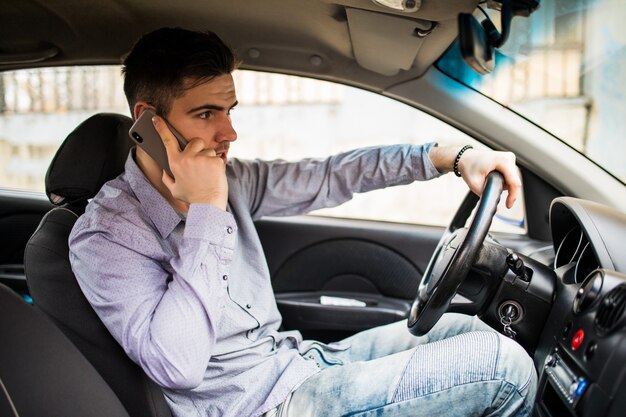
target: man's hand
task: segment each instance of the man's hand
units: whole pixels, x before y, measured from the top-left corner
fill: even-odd
[[[504,188],[508,193],[506,204],[506,208],[511,208],[516,200],[521,189],[521,179],[515,164],[516,159],[514,154],[510,152],[488,151],[469,149],[461,155],[458,167],[463,179],[468,185],[471,191],[480,196],[482,192],[487,176],[491,171],[496,170],[502,173],[505,181]],[[440,172],[448,172],[452,171],[455,158],[461,148],[459,147],[448,146],[444,147],[433,147],[430,152],[431,161]]]
[[[216,155],[215,149],[206,149],[203,140],[199,138],[194,138],[189,141],[184,150],[181,150],[176,139],[162,119],[156,115],[153,120],[156,129],[164,143],[170,168],[175,178],[171,178],[164,170],[162,180],[174,198],[188,204],[196,203],[211,204],[223,210],[227,209],[228,187],[224,161]]]

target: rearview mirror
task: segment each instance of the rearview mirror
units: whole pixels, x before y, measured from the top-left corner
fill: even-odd
[[[472,14],[462,13],[458,16],[459,42],[462,56],[469,67],[479,74],[484,75],[492,72],[495,66],[494,57],[494,48],[501,48],[508,39],[513,16],[523,16],[527,17],[539,7],[539,0],[491,0],[487,2],[488,7],[500,11],[500,24],[501,28],[500,32],[479,4],[478,8],[484,13],[486,18],[481,24]]]
[[[494,68],[494,49],[484,28],[474,16],[470,14],[463,13],[458,15],[459,35],[459,42],[461,54],[466,63],[477,73],[484,75],[492,72]]]

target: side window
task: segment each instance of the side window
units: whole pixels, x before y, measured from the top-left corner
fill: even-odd
[[[239,70],[234,76],[240,104],[233,113],[233,122],[240,138],[231,148],[231,155],[246,158],[277,159],[294,160],[305,157],[321,157],[364,146],[404,143],[418,144],[435,141],[441,145],[454,144],[470,144],[476,148],[487,148],[462,132],[421,111],[383,96],[351,87],[312,79]],[[467,185],[460,179],[450,173],[434,180],[358,194],[350,201],[338,207],[316,211],[314,215],[443,226],[449,223],[468,190]],[[502,204],[491,230],[525,233],[523,203],[519,198],[513,209],[507,210]]]
[[[385,144],[437,142],[441,145],[452,144],[471,144],[477,148],[485,148],[470,137],[433,117],[389,98],[347,86],[306,78],[248,71],[236,71],[234,75],[240,105],[233,113],[233,122],[240,138],[230,151],[234,157],[293,160],[306,157],[321,157],[360,147]],[[60,143],[81,122],[91,115],[100,112],[129,113],[123,90],[119,66],[47,68],[0,72],[0,188],[43,191],[46,170]],[[339,207],[316,211],[314,215],[442,226],[447,225],[468,190],[464,182],[453,175],[446,175],[438,179],[356,195],[353,200]],[[523,204],[519,201],[512,210],[500,210],[492,229],[525,234]]]
[[[129,113],[123,91],[119,66],[85,66],[81,67],[59,67],[0,72],[0,188],[36,191],[44,191],[44,179],[47,168],[58,147],[69,133],[86,118],[96,113],[103,112]]]

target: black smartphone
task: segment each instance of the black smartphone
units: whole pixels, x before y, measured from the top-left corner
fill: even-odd
[[[145,109],[129,130],[129,134],[132,140],[148,154],[160,166],[171,176],[174,177],[169,166],[166,150],[161,138],[153,125],[152,118],[157,114],[151,109]],[[184,137],[177,132],[163,117],[168,127],[179,143],[181,150],[186,146],[187,142]]]

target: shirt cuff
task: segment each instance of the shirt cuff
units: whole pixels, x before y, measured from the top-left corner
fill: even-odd
[[[207,240],[210,244],[216,244],[228,248],[233,249],[235,245],[236,239],[237,226],[233,215],[210,204],[191,204],[188,211],[185,223],[184,237]]]
[[[412,161],[414,173],[414,180],[427,180],[439,177],[444,174],[437,170],[430,158],[429,153],[432,148],[438,146],[438,142],[430,142],[432,143],[427,143],[420,146],[415,146],[412,155]]]

